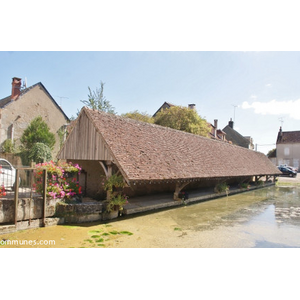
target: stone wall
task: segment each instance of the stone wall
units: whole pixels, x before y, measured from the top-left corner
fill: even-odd
[[[17,220],[22,221],[32,219],[37,219],[42,218],[43,200],[42,198],[38,198],[32,199],[27,198],[25,199],[19,199],[18,206],[18,215]],[[14,199],[0,199],[0,223],[14,223]],[[52,199],[47,200],[46,213],[46,217],[51,217],[55,215],[55,211],[56,203],[62,200],[58,199],[54,199],[50,198]]]
[[[61,199],[55,199],[51,198],[46,200],[47,201],[46,212],[46,217],[54,217],[63,218],[65,223],[81,223],[102,220],[102,203],[96,201],[84,203],[70,204],[65,203],[61,202]],[[18,221],[24,221],[42,218],[43,202],[43,198],[38,198],[34,199],[19,199],[18,208]],[[14,200],[4,199],[0,199],[0,224],[10,224],[14,223]]]

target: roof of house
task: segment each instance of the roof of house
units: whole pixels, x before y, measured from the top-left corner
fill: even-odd
[[[175,106],[175,105],[168,102],[164,102],[161,106],[153,115],[153,117],[155,117],[157,113],[163,109],[173,107],[171,106]]]
[[[235,130],[228,125],[227,126],[223,128],[223,130],[226,134],[226,138],[227,140],[232,142],[235,145],[242,146],[240,147],[248,148],[250,143],[250,141]]]
[[[68,145],[69,137],[76,133],[75,127],[85,124],[82,119],[87,117],[96,129],[98,135],[100,135],[119,169],[127,182],[173,180],[191,180],[227,177],[232,177],[262,175],[275,175],[280,173],[264,154],[226,143],[162,126],[142,122],[98,111],[94,111],[86,107],[82,109],[75,126],[65,143],[58,157],[62,159],[76,159],[76,157],[65,157],[64,150]],[[80,144],[79,136],[75,139],[77,144]],[[85,147],[91,147],[86,143]]]
[[[288,131],[284,132],[280,130],[277,137],[277,144],[297,143],[300,143],[300,131]]]
[[[41,82],[39,82],[27,88],[21,90],[20,97],[24,95],[34,88],[34,87],[39,86],[42,88],[52,101],[57,107],[68,121],[69,119],[62,109],[57,103]],[[12,103],[11,96],[11,95],[8,96],[0,100],[0,108],[3,108]],[[13,101],[15,101],[14,99]]]

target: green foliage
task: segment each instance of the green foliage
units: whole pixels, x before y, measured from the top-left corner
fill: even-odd
[[[137,110],[135,110],[135,111],[124,114],[121,115],[121,116],[129,118],[140,121],[150,123],[154,123],[154,120],[151,115],[150,115],[145,112],[140,112]]]
[[[128,203],[127,198],[127,196],[119,194],[117,194],[110,199],[105,201],[106,203],[106,211],[109,212],[116,210],[122,211],[123,210],[123,206]]]
[[[225,193],[228,194],[230,186],[225,183],[220,183],[216,185],[214,191],[217,193],[227,192]]]
[[[114,188],[123,188],[125,185],[123,178],[124,177],[114,174],[110,176],[109,179],[107,179],[104,185],[104,189],[112,193],[113,191],[114,193]]]
[[[65,126],[62,126],[57,132],[59,138],[60,148],[61,148],[64,142],[64,139],[67,133],[66,128]]]
[[[36,162],[37,163],[41,163],[50,161],[52,158],[51,149],[45,144],[41,143],[37,143],[33,145],[33,146],[29,151],[28,158],[32,161]]]
[[[115,109],[105,97],[103,94],[104,84],[101,80],[100,85],[100,89],[98,88],[97,87],[95,91],[92,91],[90,87],[88,87],[89,92],[88,96],[88,100],[79,100],[83,103],[90,108],[94,110],[96,110],[103,111],[108,113],[115,114]]]
[[[15,153],[15,141],[11,140],[12,139],[8,139],[6,140],[5,140],[2,147],[2,151],[5,153]]]
[[[37,143],[42,143],[46,145],[52,150],[53,150],[55,143],[55,136],[54,134],[50,132],[50,130],[48,126],[43,120],[41,116],[35,118],[25,130],[20,140],[24,149],[25,150],[29,150]]]
[[[241,189],[249,189],[251,187],[249,183],[240,183],[239,186]]]
[[[207,137],[210,130],[208,124],[205,119],[200,117],[195,110],[183,107],[177,106],[173,106],[167,109],[166,109],[159,112],[154,119],[154,123],[162,126],[169,127],[191,133]]]
[[[128,196],[121,194],[123,193],[119,190],[125,187],[125,183],[122,176],[114,174],[109,177],[104,184],[104,189],[108,191],[110,194],[110,198],[105,201],[106,207],[106,211],[109,212],[117,210],[122,211],[125,204],[129,202],[127,200]],[[117,191],[115,190],[118,189]]]
[[[276,157],[276,148],[275,148],[271,150],[267,153],[267,155],[268,159],[270,157]]]

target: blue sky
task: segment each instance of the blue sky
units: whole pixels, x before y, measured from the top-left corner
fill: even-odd
[[[275,147],[277,133],[282,123],[284,131],[300,130],[300,87],[299,83],[300,73],[300,52],[251,51],[92,51],[0,51],[0,98],[8,96],[11,91],[11,80],[13,76],[27,78],[27,87],[41,81],[69,117],[74,116],[83,104],[80,100],[87,100],[88,86],[93,90],[100,86],[100,80],[105,83],[104,94],[119,114],[136,110],[153,114],[165,101],[178,105],[186,106],[193,102],[199,114],[211,123],[218,118],[218,128],[224,128],[232,117],[235,122],[235,129],[243,135],[252,137],[260,152],[266,152]]]
[[[84,4],[73,4],[70,11],[70,2],[53,0],[50,4],[43,8],[37,0],[19,1],[1,3],[2,15],[0,19],[1,36],[0,53],[0,99],[11,93],[11,77],[27,78],[28,87],[41,81],[69,117],[74,116],[87,98],[89,86],[92,90],[100,86],[100,80],[105,83],[104,94],[119,114],[136,110],[153,114],[165,101],[184,106],[194,103],[199,114],[212,124],[216,118],[221,129],[227,125],[230,118],[234,118],[236,130],[245,136],[251,136],[260,151],[266,153],[275,146],[277,134],[281,123],[284,130],[300,130],[298,112],[300,108],[300,51],[298,40],[298,6],[296,1],[288,0],[282,6],[280,2],[265,0],[240,1],[230,0],[225,2],[220,0],[202,1],[146,1],[130,0],[100,1],[86,0]]]

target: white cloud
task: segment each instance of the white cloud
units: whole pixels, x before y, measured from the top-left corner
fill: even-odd
[[[271,87],[273,85],[269,83],[269,84],[264,85],[267,87]]]
[[[300,120],[300,99],[297,100],[283,101],[272,100],[268,102],[254,102],[250,104],[247,101],[243,102],[242,106],[240,106],[244,109],[250,109],[252,108],[256,114],[269,115],[287,115],[292,118],[298,120]]]

